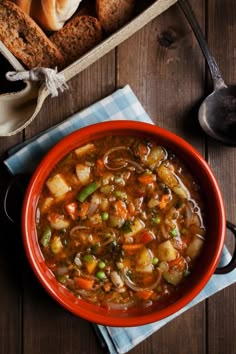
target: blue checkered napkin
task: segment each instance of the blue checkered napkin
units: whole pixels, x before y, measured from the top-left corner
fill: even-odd
[[[53,127],[31,139],[10,149],[8,153],[10,157],[5,160],[4,163],[12,174],[27,173],[32,173],[42,158],[47,152],[51,148],[65,136],[83,127],[99,122],[111,120],[134,120],[152,123],[150,118],[145,111],[130,87],[128,85],[123,88],[118,90],[111,95],[94,104],[69,118],[63,122]]]
[[[9,156],[4,162],[12,174],[25,173],[32,173],[39,162],[49,149],[65,136],[78,129],[91,124],[107,120],[123,120],[128,119],[133,120],[144,121],[148,123],[153,123],[146,113],[129,86],[122,88],[106,98],[94,104],[81,112],[76,114],[62,123],[19,145],[13,148],[9,152]],[[183,309],[177,313],[165,319],[152,324],[138,327],[124,328],[96,326],[96,331],[99,337],[107,346],[110,354],[125,353],[177,316],[201,301],[212,295],[236,281],[236,269],[228,274],[223,276],[219,275],[213,275],[207,285],[197,297]],[[228,250],[224,248],[220,264],[221,266],[229,262],[230,256]]]

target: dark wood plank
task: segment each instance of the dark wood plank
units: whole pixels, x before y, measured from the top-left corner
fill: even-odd
[[[219,0],[208,0],[208,41],[214,55],[218,63],[226,83],[231,84],[236,83],[235,56],[236,30],[236,4],[234,0],[228,0],[223,2]],[[236,328],[236,308],[235,304],[236,292],[236,286],[233,285],[209,299],[208,304],[208,349],[209,353],[226,353],[228,354],[236,352],[236,342],[235,338]],[[235,204],[236,196],[235,180],[236,170],[236,150],[233,148],[228,148],[216,143],[209,139],[209,162],[214,172],[217,177],[224,197],[227,215],[228,219],[235,223],[236,208]],[[228,240],[227,245],[232,248],[233,242],[232,236],[228,234]],[[209,89],[211,86],[211,82],[209,82]]]
[[[118,85],[122,86],[129,83],[146,110],[157,125],[170,130],[186,139],[196,147],[204,155],[204,136],[198,125],[197,116],[197,109],[204,93],[204,61],[197,43],[178,5],[174,5],[171,9],[162,14],[118,48]],[[131,353],[169,353],[173,354],[186,353],[205,353],[205,307],[202,303],[177,318],[153,335],[150,339],[131,351]],[[204,1],[191,1],[201,22],[204,26]],[[183,343],[183,327],[188,340]]]
[[[22,140],[22,135],[15,136],[6,138],[1,137],[0,141],[0,216],[1,234],[0,261],[0,278],[1,282],[0,301],[0,353],[19,354],[21,353],[21,340],[22,306],[22,291],[21,274],[22,255],[21,238],[19,230],[14,227],[5,220],[5,216],[3,212],[3,205],[2,201],[9,177],[1,161],[4,157],[7,150]]]

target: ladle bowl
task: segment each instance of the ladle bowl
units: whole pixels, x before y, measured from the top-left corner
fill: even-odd
[[[227,86],[224,82],[218,66],[214,58],[211,54],[209,48],[199,25],[191,7],[187,0],[179,0],[179,3],[187,19],[195,34],[206,60],[213,80],[214,90],[210,95],[205,98],[199,109],[198,117],[200,125],[205,132],[208,135],[227,146],[236,146],[236,86]]]

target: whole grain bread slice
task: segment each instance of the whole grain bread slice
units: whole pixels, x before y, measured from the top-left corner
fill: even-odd
[[[63,56],[59,50],[47,37],[37,24],[15,4],[7,0],[0,0],[0,39],[9,50],[29,69],[36,67],[48,67],[52,68],[56,67],[61,68],[64,66],[64,60]]]
[[[66,61],[67,65],[72,63],[92,48],[102,40],[102,30],[101,26],[99,22],[95,17],[91,16],[84,15],[84,16],[77,15],[67,22],[67,24],[61,29],[54,33],[50,36],[50,40],[55,44],[63,55]]]
[[[110,33],[114,32],[120,28],[131,19],[134,12],[135,2],[137,0],[96,0],[96,9],[99,21],[100,21],[101,25],[106,32]]]

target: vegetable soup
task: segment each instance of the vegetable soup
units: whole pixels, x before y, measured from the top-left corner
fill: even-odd
[[[197,266],[196,260],[200,253],[205,239],[204,211],[200,188],[187,168],[174,153],[159,145],[154,140],[133,136],[108,136],[79,147],[70,153],[53,168],[41,192],[37,208],[36,219],[38,240],[46,263],[58,281],[77,297],[106,308],[125,310],[129,308],[168,302]]]

